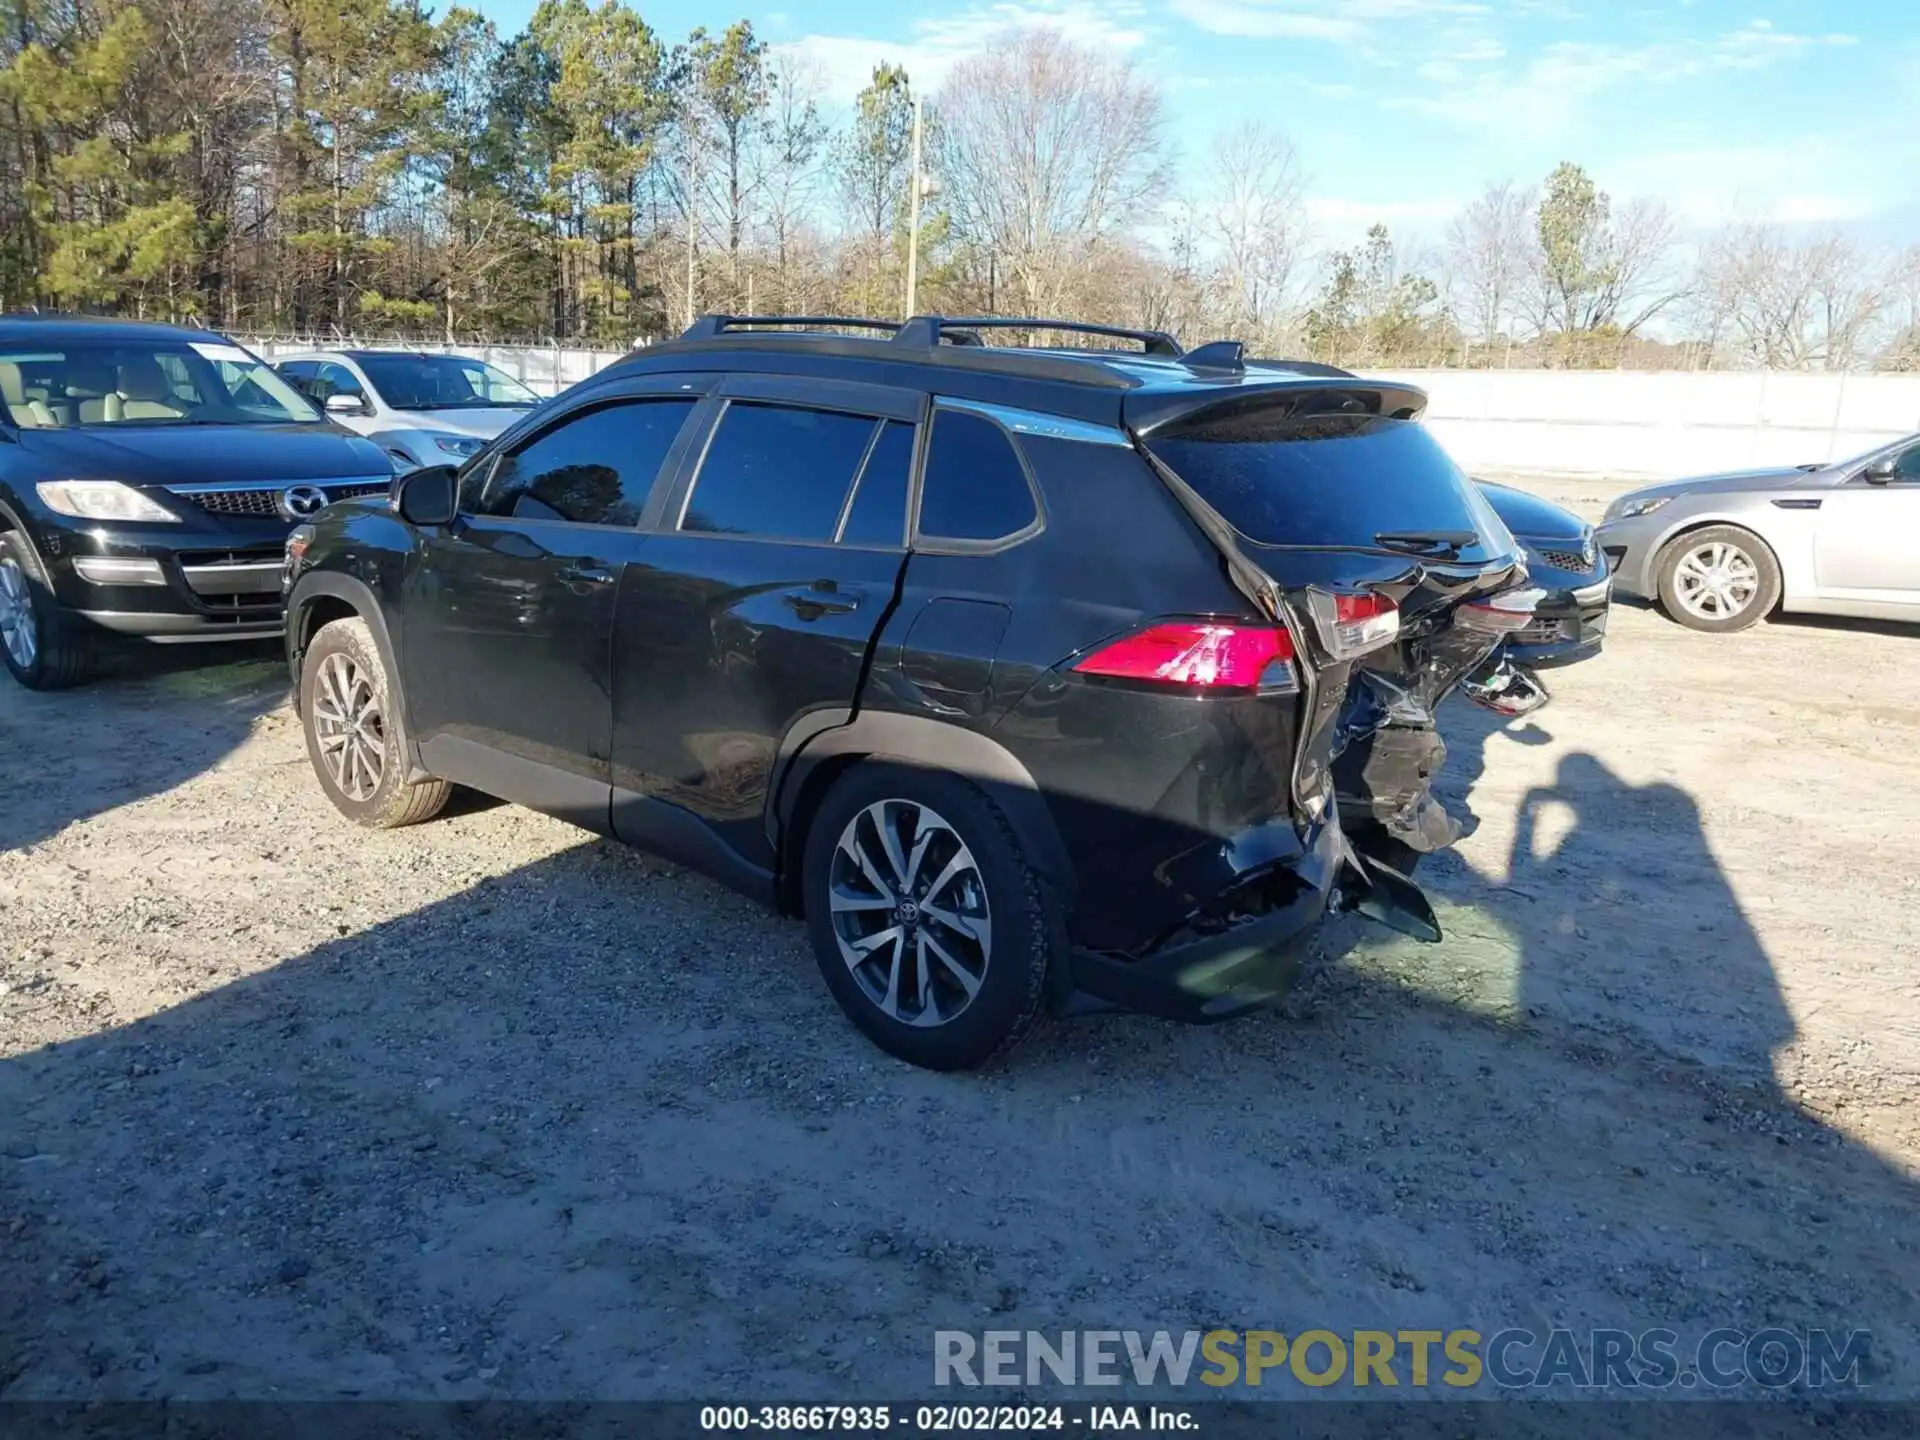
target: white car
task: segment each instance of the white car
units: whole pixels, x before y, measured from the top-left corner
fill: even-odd
[[[346,350],[289,356],[275,361],[274,370],[324,410],[332,421],[383,446],[398,471],[461,462],[539,403],[541,397],[504,372],[477,359],[457,355],[373,350]]]

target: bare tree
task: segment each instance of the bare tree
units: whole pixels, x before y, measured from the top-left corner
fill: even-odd
[[[1165,179],[1161,97],[1152,82],[1119,57],[1074,43],[1053,30],[1038,28],[1015,33],[955,67],[938,98],[938,159],[957,240],[990,251],[1027,313],[1055,313],[1110,242],[1134,229]]]
[[[799,240],[817,201],[828,130],[818,103],[823,87],[818,64],[798,55],[782,59],[769,73],[766,134],[754,157],[757,190],[762,195],[766,234],[771,247],[778,307],[794,306],[794,271]]]
[[[1877,265],[1846,237],[1836,232],[1795,241],[1774,225],[1750,222],[1732,224],[1703,249],[1698,285],[1700,317],[1710,338],[1732,346],[1740,359],[1772,369],[1849,369],[1865,360],[1896,284],[1892,268]]]
[[[1489,342],[1501,335],[1517,317],[1516,307],[1529,273],[1529,251],[1532,246],[1537,191],[1508,181],[1490,185],[1455,217],[1447,229],[1445,263],[1453,306],[1472,337]]]
[[[1293,147],[1276,129],[1259,120],[1246,120],[1228,127],[1215,137],[1208,169],[1208,193],[1205,210],[1211,236],[1220,246],[1218,285],[1223,301],[1223,318],[1230,330],[1260,332],[1276,316],[1305,246],[1306,226],[1303,187]]]
[[[1889,267],[1888,340],[1880,355],[1881,368],[1905,371],[1920,371],[1920,245],[1912,245],[1896,256]]]

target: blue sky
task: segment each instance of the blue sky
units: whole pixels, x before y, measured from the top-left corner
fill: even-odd
[[[1669,0],[1665,5],[1599,0],[943,0],[908,7],[875,0],[778,0],[736,9],[671,0],[635,6],[668,39],[744,16],[771,42],[815,66],[830,102],[848,102],[879,59],[902,63],[931,92],[954,62],[1011,25],[1050,24],[1085,42],[1111,47],[1159,77],[1166,89],[1172,141],[1197,158],[1222,122],[1253,114],[1281,127],[1303,165],[1316,239],[1344,244],[1376,219],[1408,237],[1437,236],[1451,212],[1490,180],[1538,180],[1561,158],[1582,162],[1618,200],[1652,195],[1671,204],[1685,230],[1701,234],[1731,214],[1823,227],[1836,224],[1886,242],[1920,239],[1920,12],[1914,0]],[[523,25],[534,0],[482,0],[503,31]]]

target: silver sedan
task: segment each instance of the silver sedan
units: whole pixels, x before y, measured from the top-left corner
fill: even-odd
[[[1861,456],[1828,465],[1700,477],[1645,487],[1615,499],[1595,535],[1614,572],[1616,591],[1659,602],[1671,617],[1692,628],[1716,633],[1742,630],[1778,610],[1920,622],[1920,433]]]

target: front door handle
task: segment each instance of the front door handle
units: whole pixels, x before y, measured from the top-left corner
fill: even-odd
[[[802,621],[813,621],[828,615],[843,615],[856,611],[860,602],[860,594],[838,591],[829,581],[814,586],[787,591],[783,596],[783,601]]]
[[[615,583],[616,575],[607,569],[583,565],[570,565],[561,570],[560,577],[569,587],[580,591],[585,587],[607,586]]]

